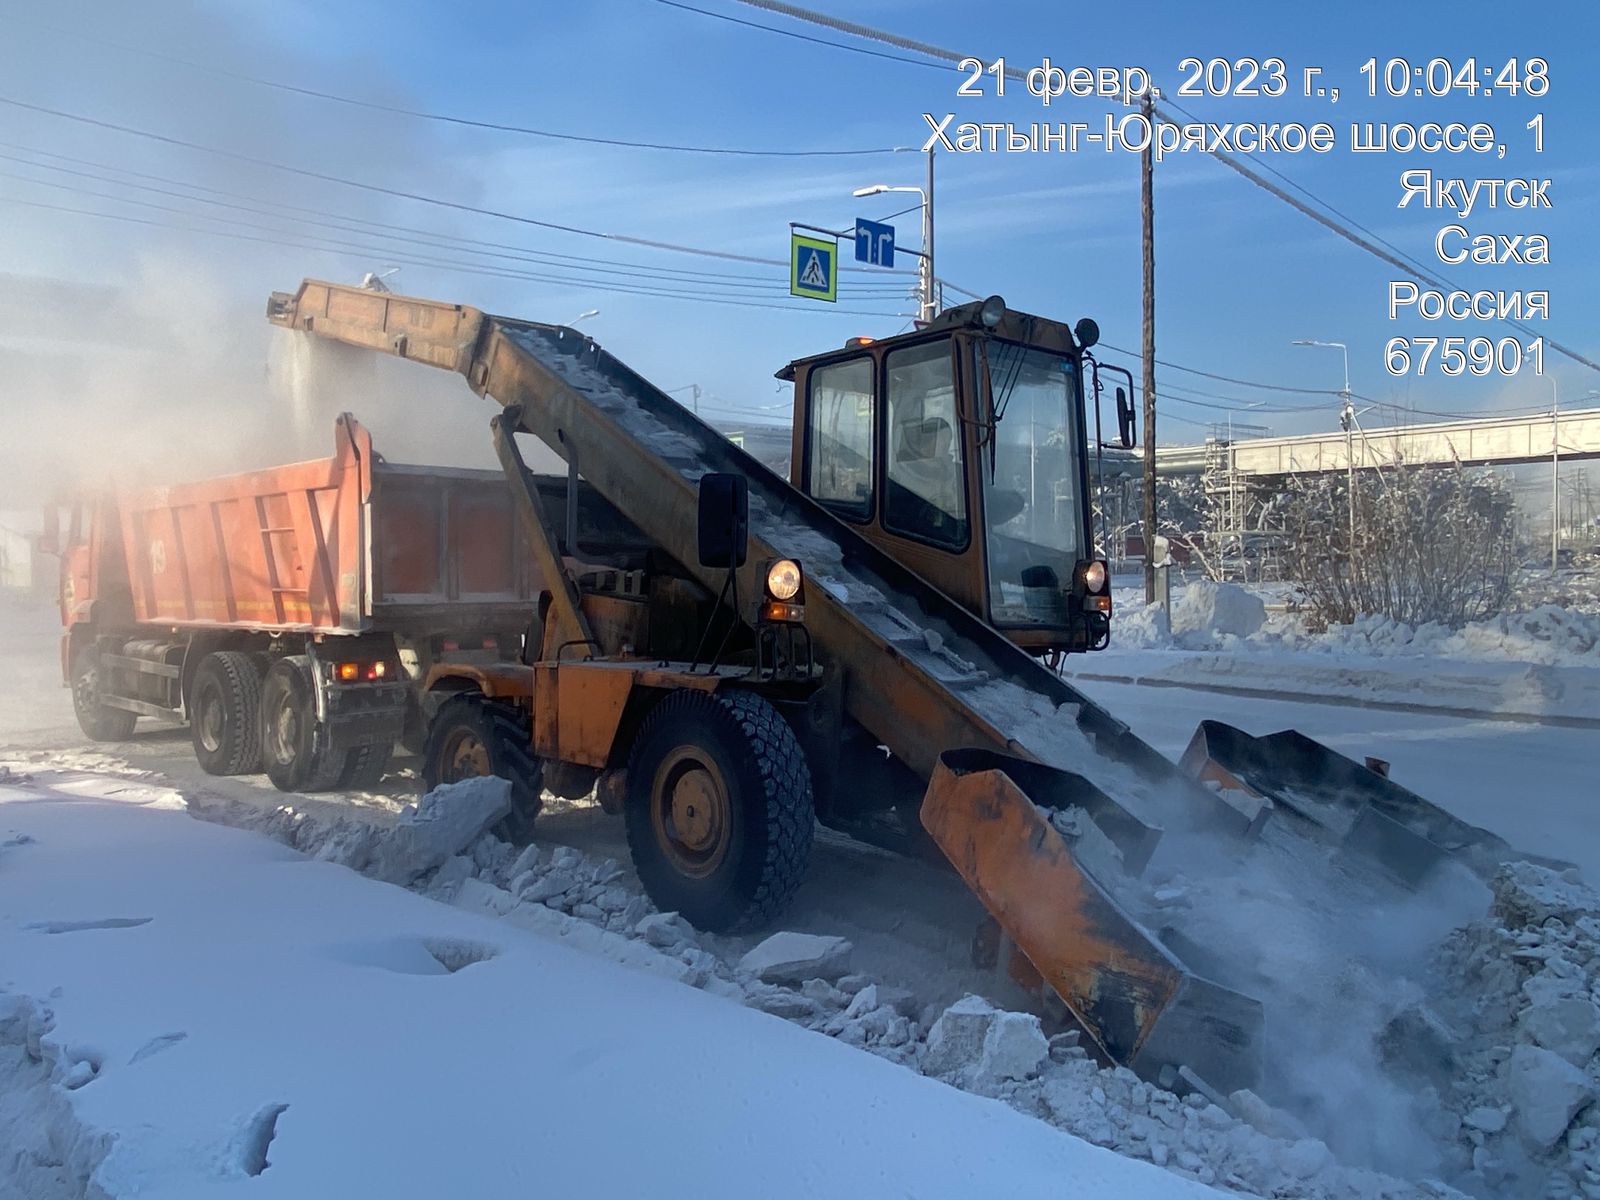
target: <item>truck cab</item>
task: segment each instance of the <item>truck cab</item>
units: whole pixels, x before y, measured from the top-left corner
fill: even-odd
[[[795,385],[791,480],[803,491],[1031,653],[1045,655],[1102,648],[1108,642],[1111,605],[1106,564],[1095,557],[1086,455],[1085,360],[1097,334],[1092,321],[1080,321],[1076,331],[1059,322],[1009,310],[999,296],[947,310],[915,332],[884,339],[854,338],[838,350],[795,360],[777,374]]]

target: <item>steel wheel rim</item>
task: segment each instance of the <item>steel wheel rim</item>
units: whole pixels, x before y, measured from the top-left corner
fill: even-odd
[[[296,758],[300,722],[294,706],[286,696],[272,724],[274,758],[281,763],[290,763]]]
[[[714,873],[725,860],[732,834],[732,802],[726,779],[718,766],[694,746],[679,747],[665,758],[652,779],[651,800],[652,824],[659,847],[677,871],[692,878],[704,878]]]
[[[490,763],[487,744],[471,729],[457,729],[447,740],[441,758],[441,782],[447,783],[456,782],[469,778],[489,776],[494,773]]]
[[[98,705],[97,668],[91,666],[78,674],[73,691],[75,700],[81,712],[92,713]]]
[[[202,745],[208,752],[215,752],[220,748],[225,720],[220,694],[215,688],[207,687],[202,689],[198,699],[200,720],[198,726],[199,737]]]

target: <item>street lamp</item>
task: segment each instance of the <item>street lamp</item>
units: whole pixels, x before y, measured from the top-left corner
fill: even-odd
[[[877,184],[853,190],[853,195],[858,198],[887,193],[916,193],[921,202],[922,240],[923,249],[919,257],[919,283],[921,318],[925,322],[933,319],[937,314],[934,285],[933,226],[933,151],[928,151],[926,188],[911,186],[896,186]]]
[[[1349,530],[1350,552],[1353,557],[1355,550],[1356,524],[1356,509],[1354,479],[1353,436],[1355,422],[1349,380],[1347,345],[1341,342],[1327,341],[1313,339],[1296,339],[1293,345],[1341,349],[1344,365],[1344,384],[1340,393],[1342,400],[1340,419],[1346,436],[1347,464],[1347,490],[1349,498]]]
[[[571,327],[585,320],[599,315],[600,309],[590,309],[581,313],[567,324]]]

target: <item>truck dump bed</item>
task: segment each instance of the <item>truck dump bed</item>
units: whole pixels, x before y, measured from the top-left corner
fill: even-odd
[[[370,433],[347,413],[336,421],[334,454],[326,458],[184,484],[127,492],[118,498],[136,621],[175,627],[217,626],[324,633],[468,631],[522,628],[538,589],[501,472],[390,465],[374,453]]]

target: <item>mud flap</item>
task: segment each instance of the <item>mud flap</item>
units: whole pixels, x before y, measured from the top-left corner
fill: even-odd
[[[1260,1005],[1253,1000],[1196,976],[1118,905],[1109,888],[1093,878],[1039,806],[1061,808],[1064,801],[1085,810],[1130,868],[1141,869],[1159,837],[1081,776],[981,749],[943,753],[934,771],[921,810],[921,822],[997,922],[1107,1057],[1153,1081],[1165,1066],[1186,1066],[1224,1090],[1254,1086],[1259,1074]]]

